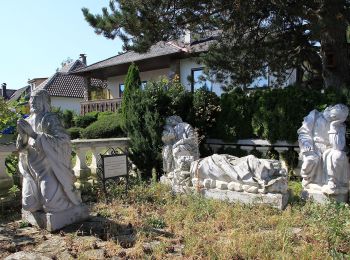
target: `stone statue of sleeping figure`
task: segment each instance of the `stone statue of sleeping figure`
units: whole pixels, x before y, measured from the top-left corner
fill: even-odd
[[[286,193],[288,188],[286,171],[282,168],[278,160],[259,159],[252,155],[249,155],[241,158],[226,154],[214,154],[214,155],[198,160],[192,163],[190,172],[193,186],[208,188],[215,188],[252,193]]]

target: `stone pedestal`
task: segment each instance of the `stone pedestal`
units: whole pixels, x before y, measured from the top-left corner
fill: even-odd
[[[197,192],[202,195],[206,198],[211,198],[225,201],[242,203],[245,204],[265,204],[278,209],[282,210],[287,206],[289,197],[288,193],[283,194],[279,193],[269,193],[263,194],[259,193],[257,194],[245,192],[232,191],[228,190],[221,190],[216,188],[210,189],[203,188],[199,189],[192,187],[187,187],[183,186],[173,185],[171,190],[175,193],[180,193]]]
[[[313,189],[304,189],[301,194],[301,197],[306,200],[309,199],[311,199],[316,202],[321,204],[330,202],[331,201],[335,201],[339,203],[343,202],[347,203],[349,200],[349,195],[347,192],[343,193],[330,195],[326,194],[321,190]]]
[[[87,206],[83,205],[79,205],[60,212],[50,213],[46,213],[42,211],[32,212],[27,211],[22,209],[22,219],[33,225],[41,228],[46,229],[51,232],[62,228],[68,225],[85,220],[85,219],[89,218],[89,212]]]

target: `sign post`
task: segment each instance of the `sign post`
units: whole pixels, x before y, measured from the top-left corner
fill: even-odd
[[[102,188],[105,195],[106,201],[108,196],[107,193],[107,184],[111,181],[115,183],[120,182],[120,178],[123,177],[125,178],[125,185],[126,185],[125,189],[126,193],[128,189],[129,174],[128,165],[128,158],[127,153],[120,149],[121,153],[118,153],[114,148],[109,148],[104,154],[100,154],[100,160],[98,161],[97,174],[102,183]]]

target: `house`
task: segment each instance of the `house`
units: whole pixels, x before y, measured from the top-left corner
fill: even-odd
[[[140,71],[140,77],[143,84],[151,80],[156,80],[163,76],[172,78],[176,75],[180,77],[180,81],[188,91],[193,91],[201,87],[205,84],[209,90],[214,91],[217,95],[221,95],[222,91],[219,83],[214,81],[202,81],[204,74],[204,66],[198,62],[197,58],[200,53],[206,51],[213,39],[209,38],[202,41],[192,41],[186,39],[182,41],[160,42],[152,46],[147,53],[137,53],[133,51],[126,52],[109,58],[85,67],[72,71],[71,74],[85,77],[88,82],[90,78],[98,78],[107,82],[107,87],[110,93],[109,97],[111,102],[116,102],[120,104],[124,89],[124,82],[129,66],[133,62],[137,65]],[[94,110],[94,106],[96,106],[96,102],[84,101],[81,110],[83,114]]]
[[[206,52],[209,46],[215,39],[215,35],[208,35],[206,39],[194,40],[191,34],[187,33],[181,40],[165,42],[159,42],[151,47],[147,53],[137,53],[133,51],[126,52],[109,58],[82,68],[77,69],[71,72],[71,74],[85,77],[89,81],[92,77],[107,81],[107,87],[110,93],[110,102],[116,102],[120,104],[124,89],[124,82],[129,65],[133,62],[137,65],[140,71],[140,77],[143,84],[148,81],[157,79],[165,76],[171,78],[178,75],[182,84],[189,91],[193,91],[205,85],[209,90],[215,92],[219,97],[222,93],[221,84],[213,79],[209,80],[205,79],[204,69],[204,65],[198,62],[198,57],[202,52]],[[92,111],[97,106],[96,102],[83,101],[81,110],[82,114]],[[272,79],[264,78],[259,78],[254,82],[255,86],[261,83],[266,85]],[[285,84],[290,84],[294,77],[293,77]]]
[[[0,91],[0,97],[1,97],[5,100],[9,100],[12,95],[17,91],[13,89],[7,89],[7,85],[6,83],[2,83]]]
[[[67,64],[64,64],[62,68],[60,69],[50,77],[42,81],[43,78],[36,79],[29,81],[32,90],[37,89],[44,89],[48,91],[51,97],[51,103],[52,107],[60,108],[63,110],[67,109],[75,111],[78,114],[80,114],[80,103],[85,100],[89,99],[89,93],[88,89],[97,89],[97,90],[105,88],[106,86],[104,82],[98,79],[91,79],[88,83],[84,77],[78,75],[70,74],[72,71],[85,68],[86,66],[86,55],[81,54],[79,59]]]

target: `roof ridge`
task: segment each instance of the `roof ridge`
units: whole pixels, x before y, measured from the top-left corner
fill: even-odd
[[[122,53],[121,53],[105,59],[91,64],[82,68],[75,70],[69,72],[69,73],[81,71],[80,70],[86,69],[96,64],[101,63],[110,59],[123,55],[126,53],[130,52],[132,51],[126,51]]]

